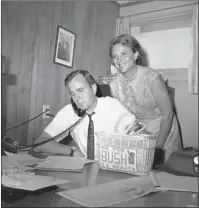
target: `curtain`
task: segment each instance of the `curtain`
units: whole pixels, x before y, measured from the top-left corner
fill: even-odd
[[[188,93],[193,94],[198,94],[198,4],[195,4],[193,8],[192,24],[191,31],[191,45],[190,56],[188,72]]]
[[[116,27],[115,36],[118,36],[122,34],[128,34],[132,33],[130,31],[130,24],[131,20],[130,22],[130,17],[124,17],[120,18],[117,18],[116,21]]]

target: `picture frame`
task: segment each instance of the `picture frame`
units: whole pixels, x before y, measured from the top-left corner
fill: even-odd
[[[58,64],[72,68],[73,66],[74,53],[76,37],[76,34],[71,31],[64,28],[60,26],[58,26],[57,29],[57,34],[55,48],[54,58],[54,62]]]

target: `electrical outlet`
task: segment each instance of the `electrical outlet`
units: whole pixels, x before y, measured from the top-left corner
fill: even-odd
[[[43,105],[43,114],[44,112],[43,116],[43,119],[48,118],[50,117],[47,115],[46,114],[50,112],[50,109],[50,105]],[[49,111],[48,111],[45,113],[44,113],[46,110],[49,110]]]

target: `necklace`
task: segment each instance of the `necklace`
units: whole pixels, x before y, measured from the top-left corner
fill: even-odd
[[[132,75],[134,76],[128,77],[123,76],[125,82],[129,82],[136,78],[139,70],[138,69],[137,64],[136,67],[136,72]]]

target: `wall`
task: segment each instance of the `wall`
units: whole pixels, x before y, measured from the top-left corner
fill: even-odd
[[[148,18],[153,17],[153,18],[162,14],[167,14],[171,16],[174,11],[175,15],[177,10],[177,12],[181,10],[181,11],[185,9],[186,11],[189,6],[187,8],[183,6],[198,2],[197,0],[187,0],[179,1],[181,0],[176,1],[174,0],[172,1],[155,1],[144,3],[139,4],[126,7],[121,7],[120,10],[119,15],[120,17],[129,16],[134,15],[132,16],[137,16],[137,19],[142,20],[142,17],[147,14]],[[169,10],[161,11],[159,10],[166,9],[169,8]],[[180,6],[181,8],[174,9],[176,8],[174,7],[177,7]],[[138,15],[140,15],[143,14],[143,16],[139,16],[138,18]],[[153,13],[149,13],[152,11],[154,11]],[[171,9],[172,7],[173,9]]]
[[[8,128],[28,120],[41,113],[43,104],[50,104],[50,109],[52,114],[56,114],[59,109],[69,102],[69,97],[64,86],[64,79],[68,73],[78,68],[82,68],[90,70],[96,79],[103,74],[103,69],[109,67],[111,62],[108,52],[108,46],[110,41],[114,35],[116,18],[119,14],[119,6],[110,2],[68,1],[46,2],[38,1],[36,2],[2,2],[2,55],[6,57],[10,62],[9,73],[16,75],[17,85],[7,87],[7,113],[7,122],[6,127]],[[55,45],[57,29],[58,25],[72,31],[76,34],[76,41],[73,68],[66,67],[53,63]],[[52,119],[43,120],[41,116],[38,118],[20,127],[13,131],[7,132],[7,135],[23,143],[31,144],[39,135],[43,129]]]
[[[169,70],[158,70],[165,75],[168,79],[169,80],[168,85],[174,88],[175,88],[175,104],[178,118],[180,125],[183,141],[184,147],[192,146],[197,148],[198,146],[198,95],[193,95],[188,93],[188,69],[175,69]]]
[[[142,32],[147,32],[190,26],[191,20],[189,15],[192,10],[192,5],[198,1],[193,1],[152,1],[154,2],[140,4],[135,6],[123,7],[120,8],[120,16],[122,17],[127,16],[131,17],[132,24],[133,28],[140,24]],[[158,70],[169,78],[169,86],[176,88],[175,89],[175,102],[177,113],[181,128],[184,146],[191,146],[198,147],[198,95],[188,94],[188,68],[180,68],[178,69],[168,69]]]
[[[6,2],[2,2],[2,41],[1,40],[2,48],[2,55],[9,64],[6,69],[7,73],[11,75],[16,76],[16,81],[15,85],[10,85],[6,87],[6,101],[3,102],[7,104],[6,112],[4,113],[7,118],[7,121],[5,127],[7,129],[28,120],[29,116],[30,102],[30,96],[32,81],[32,76],[34,61],[34,55],[35,43],[37,31],[37,23],[38,3]],[[20,127],[7,133],[8,136],[19,141],[23,144],[27,136],[28,124]]]

